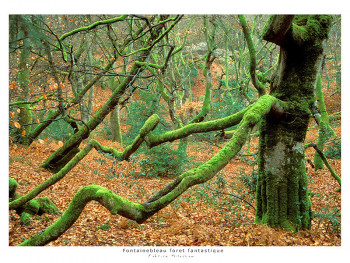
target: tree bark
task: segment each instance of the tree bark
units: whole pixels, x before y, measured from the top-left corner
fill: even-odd
[[[289,230],[310,229],[312,216],[311,211],[311,204],[308,191],[308,179],[306,173],[304,158],[304,149],[303,145],[308,127],[310,111],[315,101],[315,89],[316,79],[321,67],[324,48],[324,42],[328,33],[331,19],[327,16],[318,16],[295,16],[292,21],[289,16],[274,16],[270,21],[269,27],[264,35],[264,39],[280,45],[280,52],[277,81],[273,85],[271,89],[272,95],[281,100],[289,102],[290,106],[287,112],[277,116],[270,114],[262,120],[260,130],[259,157],[259,168],[257,188],[257,208],[255,222]]]
[[[122,138],[120,120],[120,107],[118,104],[111,113],[110,118],[111,127],[112,131],[112,140],[113,142],[117,142],[120,144],[122,144]]]

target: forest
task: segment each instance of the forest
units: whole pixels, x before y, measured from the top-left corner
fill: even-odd
[[[9,239],[8,246],[341,246],[341,15],[176,15],[72,15],[9,15],[9,91],[8,139],[9,149]]]

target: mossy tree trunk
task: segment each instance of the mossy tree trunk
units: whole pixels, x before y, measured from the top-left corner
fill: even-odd
[[[324,51],[324,41],[327,37],[331,20],[330,16],[271,16],[263,38],[280,46],[280,53],[278,71],[278,76],[271,89],[272,95],[281,100],[289,102],[290,106],[288,110],[282,114],[270,114],[262,120],[260,130],[259,161],[259,169],[257,189],[257,201],[256,222],[279,228],[290,230],[309,229],[311,225],[311,204],[308,192],[308,179],[306,173],[304,158],[304,149],[303,145],[306,135],[309,119],[310,111],[315,101],[315,87],[317,76],[320,70]]]
[[[19,97],[19,101],[29,101],[29,96],[30,90],[29,81],[30,71],[29,67],[30,63],[30,41],[29,36],[28,29],[25,22],[22,22],[20,29],[23,35],[23,46],[19,55],[19,66],[18,64],[19,71],[17,76],[17,80],[20,90],[21,88],[21,93]],[[32,117],[32,113],[31,109],[30,104],[25,104],[19,108],[18,121],[21,126],[22,134],[17,136],[24,137],[30,133],[31,129]],[[25,19],[21,17],[21,19]]]
[[[211,107],[211,96],[213,84],[211,67],[216,57],[212,55],[216,48],[215,43],[215,34],[217,26],[216,22],[212,17],[210,21],[213,26],[212,31],[209,35],[209,18],[206,16],[204,16],[204,32],[207,45],[208,49],[206,53],[205,63],[203,67],[203,75],[205,78],[206,83],[206,87],[205,94],[201,111],[188,123],[197,123],[203,121],[209,112]]]
[[[335,136],[335,134],[333,130],[329,125],[329,117],[326,108],[323,96],[322,85],[321,74],[319,74],[317,80],[316,89],[316,93],[317,101],[320,112],[319,132],[318,137],[317,147],[322,151],[323,151],[325,143],[329,140],[330,137]],[[322,169],[324,169],[323,161],[317,151],[315,151],[314,160],[315,170]]]

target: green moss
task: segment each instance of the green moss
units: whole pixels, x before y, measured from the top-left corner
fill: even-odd
[[[108,224],[104,224],[100,226],[96,229],[99,230],[100,229],[104,231],[110,231],[108,230],[112,227]]]
[[[21,216],[21,222],[22,224],[26,224],[29,223],[30,218],[34,215],[37,214],[40,208],[40,205],[38,201],[36,200],[31,200],[18,209],[17,211]]]
[[[53,202],[47,197],[40,197],[36,199],[40,206],[39,209],[38,214],[40,215],[44,213],[54,213],[59,211],[59,210]]]
[[[310,210],[307,193],[307,178],[305,170],[303,141],[306,135],[308,121],[309,117],[303,118],[299,118],[301,112],[299,108],[293,108],[288,109],[288,114],[281,119],[274,116],[267,116],[261,123],[260,130],[259,155],[258,160],[259,170],[257,188],[257,206],[255,223],[266,224],[273,227],[282,228],[288,231],[296,231],[300,229],[310,229],[310,219],[309,214]],[[302,192],[300,189],[306,189]]]
[[[14,195],[16,191],[18,183],[17,185],[17,181],[12,178],[9,178],[9,197],[10,199],[13,198]]]
[[[328,38],[329,29],[334,16],[330,15],[295,15],[293,22],[293,37],[301,43],[304,41],[312,41],[317,38],[324,39]]]
[[[32,123],[32,118],[33,118],[31,109],[29,105],[23,105],[20,112],[18,118],[19,116],[19,122],[23,128],[24,131],[25,129],[25,134],[27,135],[30,133],[31,129],[32,126],[30,125],[24,126],[24,125]]]
[[[31,219],[33,215],[26,212],[23,212],[21,215],[21,224],[26,225],[30,223],[31,221]]]
[[[26,211],[28,213],[33,214],[31,215],[37,214],[40,208],[40,204],[37,200],[33,199],[26,203],[23,207],[24,211]]]
[[[308,36],[307,31],[304,26],[299,26],[296,24],[292,24],[293,32],[293,37],[298,40],[297,41],[301,42],[307,40]]]
[[[79,153],[79,148],[73,148],[61,159],[57,162],[56,162],[55,166],[53,166],[47,169],[54,173],[58,173],[74,156],[78,153]]]

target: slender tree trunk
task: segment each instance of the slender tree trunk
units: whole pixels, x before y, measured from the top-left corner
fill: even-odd
[[[30,71],[29,67],[30,57],[30,41],[28,37],[27,28],[23,25],[21,29],[24,35],[23,46],[19,56],[19,70],[17,78],[18,84],[21,91],[20,98],[19,96],[19,101],[29,101],[29,79]],[[31,130],[31,126],[27,124],[32,123],[32,113],[30,108],[30,104],[24,104],[20,109],[18,116],[18,121],[21,125],[21,129],[24,131],[21,136],[25,137],[29,134]]]
[[[94,84],[90,89],[88,95],[82,102],[83,106],[82,113],[82,120],[86,123],[90,120],[92,109],[92,103],[94,91]],[[93,72],[92,68],[93,66],[92,47],[92,42],[91,44],[92,39],[90,39],[90,41],[88,45],[87,44],[88,63],[90,67],[88,70],[89,73],[86,77],[87,82],[91,81]]]
[[[319,130],[317,146],[321,151],[323,151],[325,143],[327,142],[330,137],[335,135],[334,131],[332,129],[329,125],[329,117],[326,108],[323,96],[321,74],[319,74],[317,80],[316,89],[316,93],[318,105],[321,114],[319,125]],[[324,169],[323,161],[317,151],[315,151],[314,160],[315,170],[322,169]]]
[[[120,144],[122,144],[122,138],[120,120],[120,106],[118,105],[116,105],[114,109],[111,113],[110,118],[111,127],[112,131],[112,140],[113,142],[117,142]]]

